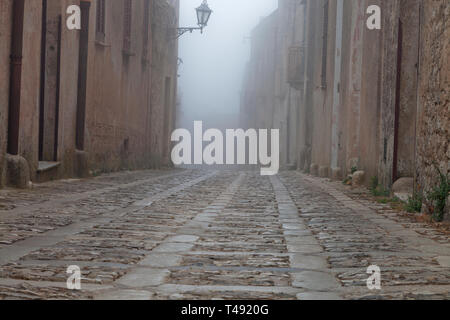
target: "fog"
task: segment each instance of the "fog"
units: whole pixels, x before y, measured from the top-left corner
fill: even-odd
[[[179,57],[184,62],[180,65],[178,84],[180,102],[179,111],[179,125],[187,128],[195,120],[202,120],[210,127],[223,128],[224,123],[237,126],[240,103],[240,95],[245,68],[250,54],[250,33],[263,17],[267,16],[277,8],[278,0],[209,0],[208,4],[213,11],[208,25],[201,35],[199,31],[184,34],[179,40]],[[195,9],[201,4],[202,0],[181,0],[180,9],[180,27],[196,27],[197,21]]]

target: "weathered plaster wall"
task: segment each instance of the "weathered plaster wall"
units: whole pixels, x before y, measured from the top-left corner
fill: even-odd
[[[69,177],[74,175],[75,150],[76,116],[77,99],[78,77],[79,32],[71,31],[64,27],[64,18],[61,39],[61,57],[60,74],[61,78],[60,87],[60,100],[58,138],[57,160],[61,162],[60,172],[62,177]],[[66,16],[65,11],[67,7],[72,4],[78,4],[80,0],[65,0],[61,1],[60,13],[63,17]]]
[[[340,157],[342,173],[343,177],[348,175],[354,167],[360,168],[360,129],[361,121],[360,117],[361,109],[361,84],[363,39],[364,33],[361,27],[365,22],[365,10],[364,1],[355,1],[349,0],[345,2],[344,12],[345,16],[343,52],[343,58],[344,58],[341,84],[342,92],[342,105],[341,109],[343,113],[341,124],[341,130],[342,134],[340,143],[342,149]]]
[[[328,172],[323,172],[328,178],[331,160],[331,130],[332,116],[334,71],[335,61],[336,17],[336,1],[329,1],[328,17],[327,42],[326,85],[322,87],[322,51],[324,47],[323,40],[324,22],[324,11],[325,1],[319,1],[318,10],[316,15],[321,18],[316,20],[317,25],[314,40],[320,54],[316,54],[312,63],[315,65],[314,76],[314,86],[313,119],[314,125],[312,137],[312,163],[323,168]]]
[[[268,17],[264,18],[258,26],[253,31],[251,37],[251,56],[247,66],[247,70],[242,92],[241,111],[241,123],[243,128],[273,128],[273,114],[275,106],[275,76],[277,43],[278,17],[278,10]]]
[[[379,170],[378,175],[382,184],[389,187],[393,185],[394,140],[395,142],[395,113],[397,73],[398,47],[398,34],[400,7],[400,2],[396,0],[382,2],[382,10],[388,14],[383,15],[382,31],[383,35],[382,48],[382,67],[381,80],[382,78],[381,93],[380,128],[379,149]]]
[[[398,140],[397,178],[408,177],[413,177],[415,169],[415,149],[416,125],[417,103],[418,77],[419,55],[420,27],[420,6],[421,0],[401,0],[400,18],[402,25],[402,40],[401,57],[400,100],[399,107]]]
[[[169,164],[169,146],[170,135],[175,124],[174,122],[176,110],[177,63],[177,41],[173,38],[176,36],[175,29],[178,25],[178,4],[174,7],[167,4],[166,1],[159,0],[153,2],[152,19],[152,75],[151,79],[152,83],[150,109],[151,118],[150,147],[151,152],[150,157],[151,165],[156,166]]]
[[[132,26],[131,52],[125,52],[123,47],[124,27],[124,1],[106,1],[106,36],[104,41],[96,41],[96,2],[92,3],[90,14],[89,54],[88,65],[86,115],[86,150],[89,155],[90,168],[95,171],[114,171],[128,166],[128,161],[132,162],[134,159],[129,156],[138,158],[143,148],[140,144],[145,141],[145,124],[147,108],[146,96],[142,97],[146,91],[144,86],[148,84],[148,68],[144,68],[141,61],[143,1],[133,1],[131,16]],[[134,113],[138,113],[139,117],[136,121]]]
[[[342,68],[340,89],[341,93],[339,131],[339,166],[341,170],[341,177],[334,178],[341,178],[346,176],[354,165],[358,166],[359,154],[359,129],[360,121],[359,117],[360,111],[360,105],[362,56],[361,52],[362,48],[362,34],[360,26],[363,22],[362,15],[364,15],[363,2],[344,1],[344,19],[342,49]]]
[[[89,154],[90,167],[94,170],[109,171],[127,168],[140,168],[150,166],[153,158],[158,156],[157,166],[162,163],[164,146],[168,150],[169,133],[173,127],[176,85],[177,52],[176,39],[169,40],[169,32],[174,31],[177,24],[177,8],[170,6],[166,1],[158,0],[150,1],[147,47],[144,51],[144,18],[145,0],[132,1],[132,25],[131,52],[123,52],[123,2],[115,1],[107,1],[106,16],[106,39],[101,42],[95,40],[95,3],[91,9],[90,24],[88,86],[86,124],[86,149]],[[166,76],[171,78],[169,110],[165,113],[164,104]],[[118,20],[122,23],[112,23]],[[170,120],[164,121],[164,116]]]
[[[313,134],[315,123],[312,121],[314,109],[314,102],[315,78],[316,66],[315,62],[316,56],[320,51],[321,45],[316,37],[316,33],[323,29],[318,22],[321,16],[319,1],[306,1],[305,15],[305,55],[304,59],[305,67],[304,91],[303,98],[300,103],[299,110],[300,125],[299,136],[299,160],[298,167],[304,171],[309,173],[312,165],[312,154]]]
[[[62,163],[53,177],[67,177],[73,175],[73,164],[75,124],[75,117],[77,98],[78,42],[79,32],[65,28],[67,7],[75,2],[68,0],[48,0],[47,5],[47,29],[45,77],[44,106],[44,160],[51,161],[56,160]],[[26,1],[25,13],[24,44],[24,62],[22,82],[22,94],[20,130],[20,141],[21,155],[29,162],[32,181],[38,178],[36,174],[39,160],[39,134],[41,55],[41,34],[42,12],[41,1]],[[61,17],[60,70],[60,83],[57,82],[58,54],[58,25],[59,17]],[[59,85],[59,111],[56,110],[57,100],[56,90]],[[56,123],[59,123],[57,141],[54,136]],[[56,155],[52,152],[56,143],[57,145]]]
[[[360,114],[360,147],[360,163],[358,169],[365,170],[365,182],[369,183],[371,177],[378,175],[378,161],[379,149],[378,145],[379,137],[379,127],[381,84],[381,51],[379,48],[381,47],[382,33],[378,30],[368,30],[363,24],[364,36],[362,54],[361,91]],[[381,6],[381,1],[366,1],[365,7],[369,6],[369,3]]]
[[[298,132],[298,123],[303,90],[290,85],[288,81],[288,65],[289,51],[291,47],[299,47],[304,45],[304,27],[303,7],[300,1],[293,1],[281,0],[277,11],[262,20],[252,33],[252,52],[247,68],[247,73],[242,92],[241,121],[245,128],[271,128],[280,130],[280,162],[283,166],[288,165],[296,166],[298,161],[298,139],[301,139],[302,132]]]
[[[428,190],[437,183],[437,173],[433,166],[435,162],[445,174],[450,172],[450,67],[450,3],[444,0],[427,1],[422,16],[421,47],[419,93],[418,128],[417,133],[417,151],[416,174],[417,182],[420,189]]]
[[[13,0],[0,0],[0,24],[0,188],[4,185],[5,181],[4,180],[5,158],[7,142],[8,114],[9,94],[10,55],[11,35],[11,22]]]
[[[41,33],[42,1],[25,1],[24,34],[23,47],[21,100],[20,121],[19,154],[28,161],[30,169],[31,179],[35,180],[38,164],[39,123],[40,74],[40,61]]]
[[[95,171],[106,171],[150,167],[153,154],[159,158],[157,164],[169,164],[169,141],[176,117],[177,55],[177,42],[173,37],[178,21],[179,0],[132,0],[131,49],[124,51],[124,1],[106,1],[106,38],[101,40],[96,37],[96,1],[91,2],[89,22],[90,29],[88,55],[85,150],[88,155],[89,168]],[[45,75],[43,126],[43,161],[59,161],[61,165],[52,171],[51,178],[70,177],[78,172],[79,153],[75,150],[78,83],[78,63],[80,31],[66,29],[67,7],[80,1],[60,0],[47,0],[47,7],[45,64],[43,70]],[[29,163],[32,181],[50,178],[46,174],[38,177],[41,80],[42,1],[25,1],[25,8],[20,122],[19,153]],[[2,174],[6,150],[6,129],[9,92],[9,63],[12,9],[12,1],[1,0],[0,55],[0,79],[2,83],[0,90],[0,186],[3,182]],[[61,42],[57,43],[59,31],[58,24],[61,17]],[[58,65],[58,44],[61,48],[59,70]],[[145,17],[144,12],[148,12],[148,20],[144,23]],[[156,61],[152,64],[152,54],[156,55]],[[152,26],[159,30],[152,35]],[[156,49],[151,43],[156,38]],[[152,88],[152,80],[155,80],[156,86]],[[58,70],[61,79],[58,84]],[[59,112],[55,109],[59,102]],[[54,148],[57,144],[56,155]]]

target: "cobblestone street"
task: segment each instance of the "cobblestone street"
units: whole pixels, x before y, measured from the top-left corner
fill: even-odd
[[[36,185],[30,191],[0,190],[0,299],[301,299],[450,299],[450,245],[448,234],[429,225],[412,221],[385,205],[361,196],[340,183],[311,177],[292,170],[273,177],[261,177],[258,172],[187,170],[169,170],[113,173],[86,180],[66,180]],[[371,264],[381,267],[382,290],[369,291],[366,285],[367,269]],[[66,288],[67,268],[72,265],[80,266],[82,291],[71,291]]]

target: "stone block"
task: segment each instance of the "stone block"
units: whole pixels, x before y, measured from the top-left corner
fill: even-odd
[[[85,151],[76,150],[75,155],[75,163],[74,168],[76,176],[80,178],[85,178],[89,177],[88,160],[88,155]]]
[[[314,176],[318,176],[319,174],[319,166],[316,164],[311,164],[310,170],[310,174]]]
[[[392,191],[395,193],[410,193],[412,194],[414,190],[414,178],[400,178],[393,184]]]
[[[334,180],[341,180],[342,178],[342,172],[341,168],[332,168],[331,173],[331,178]]]
[[[413,196],[414,190],[414,178],[399,178],[393,185],[392,191],[393,191],[394,196],[403,201],[408,201],[409,198]]]
[[[24,189],[30,187],[30,169],[27,160],[20,156],[15,156],[7,154],[6,159],[6,182],[8,186]]]
[[[365,176],[365,172],[363,171],[356,171],[352,176],[352,185],[356,187],[357,186],[362,186],[364,184]]]
[[[329,167],[325,166],[321,166],[319,169],[319,176],[322,178],[328,178],[329,176]]]

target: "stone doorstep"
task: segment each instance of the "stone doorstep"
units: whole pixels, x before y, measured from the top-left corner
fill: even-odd
[[[59,162],[41,161],[39,161],[38,166],[37,172],[40,173],[46,172],[59,167],[62,164]]]

